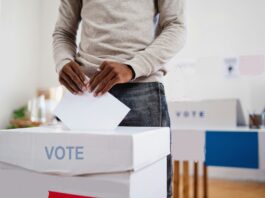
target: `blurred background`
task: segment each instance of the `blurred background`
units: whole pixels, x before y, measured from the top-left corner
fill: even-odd
[[[265,106],[265,11],[265,0],[200,0],[186,0],[186,18],[188,30],[188,36],[186,46],[177,56],[167,64],[170,69],[165,81],[166,92],[168,101],[190,101],[236,99],[240,104],[246,127],[249,123],[249,114],[262,116]],[[52,121],[51,113],[62,95],[62,89],[59,85],[52,54],[52,34],[58,13],[59,0],[0,0],[0,80],[0,105],[1,109],[0,118],[0,128],[14,127],[22,125],[37,125],[43,122]],[[265,182],[265,171],[256,170],[212,168],[210,177],[217,178],[261,182]],[[24,118],[30,109],[31,122],[21,123],[13,122],[18,118]],[[40,111],[33,108],[44,109]]]

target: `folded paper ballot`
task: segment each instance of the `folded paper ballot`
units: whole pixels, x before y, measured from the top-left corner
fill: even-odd
[[[95,97],[90,93],[86,93],[82,95],[74,95],[69,92],[67,92],[62,99],[56,108],[54,114],[63,122],[65,126],[72,130],[111,130],[115,129],[124,118],[130,110],[129,108],[112,95],[108,93],[104,95],[99,97]]]

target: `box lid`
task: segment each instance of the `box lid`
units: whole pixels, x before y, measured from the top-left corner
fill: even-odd
[[[38,172],[47,173],[67,175],[78,175],[96,173],[119,172],[133,170],[137,170],[146,166],[164,157],[170,153],[170,135],[169,128],[141,127],[119,127],[113,131],[72,131],[57,127],[40,127],[23,129],[5,130],[0,130],[0,161]]]

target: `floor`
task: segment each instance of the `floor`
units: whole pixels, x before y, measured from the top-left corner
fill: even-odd
[[[211,179],[210,181],[209,179],[209,198],[265,198],[265,183],[251,182],[236,181],[216,180]]]
[[[256,182],[236,181],[227,180],[213,179],[209,179],[208,188],[208,198],[265,198],[265,183]],[[200,177],[199,186],[199,198],[203,198],[202,185],[202,180]],[[190,193],[189,191],[190,198],[193,198],[192,179],[191,177],[190,180]],[[180,184],[180,189],[182,189],[182,184]],[[180,196],[181,198],[184,196]]]

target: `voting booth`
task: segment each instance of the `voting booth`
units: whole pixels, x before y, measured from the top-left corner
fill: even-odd
[[[236,158],[238,155],[228,150],[234,150],[238,144],[246,145],[246,149],[249,145],[239,139],[246,133],[237,133],[239,141],[232,141],[229,149],[227,150],[225,149],[228,144],[227,135],[231,135],[227,129],[237,130],[237,126],[243,126],[246,124],[242,108],[239,99],[209,99],[207,100],[199,100],[181,101],[169,102],[169,112],[171,121],[172,137],[172,145],[171,150],[174,163],[174,196],[177,197],[182,193],[184,198],[188,198],[190,190],[190,169],[193,168],[193,178],[194,184],[192,189],[194,197],[199,197],[199,172],[202,172],[202,187],[203,197],[208,197],[208,171],[207,166],[212,166],[213,164],[220,165],[220,161],[231,166],[229,160],[233,159],[237,162],[243,159],[247,161],[250,160],[253,166],[257,165],[255,160],[256,158],[251,155],[245,155],[240,159]],[[224,134],[219,133],[215,137],[211,131],[221,131],[225,129]],[[221,141],[223,137],[219,137],[218,135],[223,135],[225,140]],[[257,148],[253,153],[257,156]],[[181,182],[183,189],[179,187]],[[182,173],[182,177],[180,177],[180,173]],[[201,171],[199,170],[201,166]],[[256,148],[255,144],[254,149]]]
[[[246,123],[241,105],[238,99],[213,99],[211,100],[201,100],[183,101],[169,102],[168,107],[169,105],[169,110],[171,122],[172,129],[179,128],[186,128],[219,127],[231,127],[244,126]]]
[[[167,170],[166,161],[166,157],[170,152],[170,135],[169,128],[119,127],[117,129],[108,131],[79,131],[67,130],[58,125],[54,127],[43,127],[22,129],[6,130],[0,131],[0,184],[1,188],[0,197],[4,197],[15,198],[19,197],[36,198],[34,197],[43,198],[52,197],[56,193],[63,193],[71,195],[88,197],[117,198],[137,198],[141,197],[150,198],[165,198],[167,193],[166,184]]]

